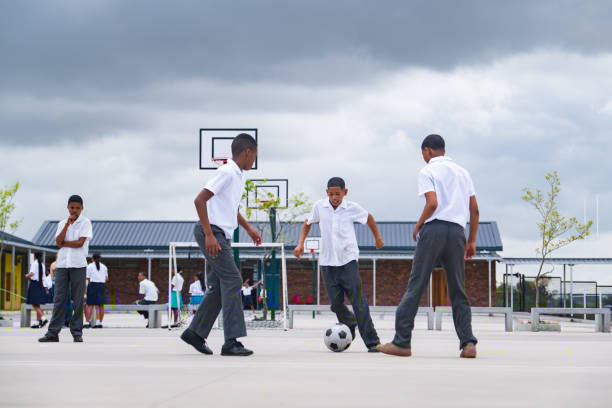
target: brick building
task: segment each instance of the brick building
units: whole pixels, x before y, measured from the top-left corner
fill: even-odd
[[[168,299],[168,242],[192,242],[194,221],[92,221],[94,237],[90,245],[90,253],[100,253],[109,270],[109,282],[107,292],[109,303],[130,303],[139,298],[137,273],[141,271],[148,273],[161,291],[160,299]],[[415,222],[378,222],[379,228],[386,245],[382,250],[375,250],[373,238],[367,226],[355,224],[356,233],[361,253],[359,262],[364,291],[371,305],[397,305],[406,289],[412,263],[412,258],[416,244],[411,238]],[[477,244],[477,256],[466,263],[466,290],[472,306],[488,306],[495,301],[495,267],[500,258],[496,252],[503,249],[496,222],[480,222]],[[305,301],[312,295],[314,277],[315,295],[312,300],[321,304],[329,304],[326,291],[318,273],[313,274],[312,259],[307,255],[299,261],[294,258],[292,252],[297,240],[302,224],[280,224],[280,235],[287,248],[288,302]],[[270,254],[261,249],[240,249],[240,267],[243,278],[258,279]],[[179,248],[177,252],[178,266],[183,269],[186,282],[190,282],[195,274],[204,270],[203,256],[197,248]],[[429,291],[423,297],[422,305],[449,305],[445,277],[443,269],[434,269]],[[35,245],[52,249],[56,248],[53,240],[58,221],[45,221],[33,239]],[[262,234],[265,242],[270,242],[270,233],[266,223],[254,223]],[[240,229],[240,242],[251,242],[246,233]],[[318,225],[314,225],[309,236],[319,236]],[[269,295],[274,294],[273,288],[268,287]],[[185,297],[189,286],[185,285],[184,292]]]

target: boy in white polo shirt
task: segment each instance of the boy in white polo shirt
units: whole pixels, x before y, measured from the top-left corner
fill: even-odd
[[[396,312],[396,335],[391,343],[379,346],[380,352],[400,356],[411,356],[411,334],[420,299],[428,284],[432,270],[440,262],[446,272],[449,294],[452,305],[454,325],[460,341],[461,358],[475,358],[477,340],[472,333],[470,304],[465,292],[464,281],[465,260],[472,258],[476,252],[476,240],[479,217],[479,213],[472,179],[467,171],[445,155],[445,142],[441,136],[433,134],[426,137],[422,143],[422,155],[427,165],[420,171],[418,179],[419,196],[425,196],[426,204],[413,232],[413,237],[417,244],[407,290],[400,303]],[[469,236],[466,245],[465,228],[469,217],[470,226]]]
[[[336,313],[339,322],[348,325],[355,339],[355,327],[358,326],[360,334],[369,352],[376,352],[380,341],[372,321],[367,300],[363,293],[358,264],[359,251],[354,228],[354,223],[368,224],[375,239],[376,248],[380,249],[384,244],[374,219],[369,213],[358,204],[344,199],[348,191],[342,178],[334,177],[328,181],[327,188],[328,198],[317,201],[314,205],[311,213],[304,223],[298,243],[294,251],[296,258],[300,259],[304,252],[304,243],[313,223],[319,222],[321,233],[321,250],[319,256],[319,261],[324,280],[331,304],[331,310]],[[345,293],[351,302],[354,313],[349,310],[344,303]]]
[[[69,198],[67,207],[70,215],[67,219],[58,223],[56,234],[56,243],[59,248],[57,256],[57,267],[55,271],[54,306],[52,318],[46,335],[38,340],[42,342],[59,342],[58,335],[64,323],[68,293],[70,289],[74,311],[70,323],[70,330],[75,342],[82,342],[83,316],[83,308],[88,250],[89,242],[93,237],[91,221],[81,214],[83,209],[83,200],[79,195],[74,195]]]
[[[261,244],[261,235],[255,231],[238,211],[245,188],[246,176],[244,172],[251,169],[257,155],[257,145],[255,139],[249,135],[243,133],[235,137],[231,145],[232,159],[218,169],[198,195],[194,202],[200,221],[194,226],[194,236],[207,262],[207,275],[209,288],[189,327],[181,334],[181,339],[203,354],[212,354],[212,350],[206,345],[206,340],[220,311],[222,311],[225,342],[221,350],[221,356],[247,356],[254,353],[246,348],[236,338],[247,336],[240,292],[242,277],[234,261],[231,245],[232,232],[241,224],[256,245]]]

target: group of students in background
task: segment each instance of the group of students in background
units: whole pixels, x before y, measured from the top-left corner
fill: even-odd
[[[46,304],[54,304],[54,290],[56,262],[52,262],[47,272],[41,253],[34,253],[34,260],[30,266],[29,272],[26,276],[29,282],[26,303],[32,305],[37,315],[37,323],[31,326],[33,328],[42,328],[47,325],[48,321],[45,317],[45,313],[40,306]],[[94,254],[86,269],[86,282],[87,288],[86,292],[85,319],[88,323],[83,326],[85,328],[103,328],[102,324],[104,316],[104,307],[106,295],[106,289],[105,285],[108,280],[108,269],[101,261],[101,256],[98,254]],[[64,324],[68,328],[72,314],[73,304],[69,299],[66,303],[67,312]],[[93,312],[94,306],[96,309],[96,321],[94,325],[89,324]]]

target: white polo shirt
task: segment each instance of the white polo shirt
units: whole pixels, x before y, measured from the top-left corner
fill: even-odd
[[[69,226],[65,236],[65,241],[75,241],[82,237],[86,237],[87,238],[83,246],[79,248],[72,248],[66,247],[60,248],[57,254],[57,268],[80,268],[88,266],[86,258],[88,251],[89,242],[93,237],[91,221],[81,214],[75,222]],[[60,234],[68,220],[66,219],[59,222],[56,232],[56,237]]]
[[[189,293],[193,296],[203,296],[204,294],[200,281],[198,279],[198,281],[191,283],[189,289]]]
[[[426,222],[426,223],[436,219],[455,223],[465,228],[469,218],[469,205],[470,197],[476,194],[472,180],[468,171],[454,162],[449,156],[440,156],[431,159],[429,163],[420,170],[418,177],[418,192],[419,196],[423,196],[428,192],[435,191],[438,205],[434,213]]]
[[[224,231],[227,239],[231,239],[234,231],[238,226],[237,218],[240,203],[245,189],[246,175],[233,160],[229,159],[227,163],[223,165],[215,172],[213,176],[206,184],[204,188],[212,192],[214,195],[211,199],[207,201],[207,208],[209,220],[211,225],[215,225]]]
[[[38,281],[39,279],[39,270],[38,272],[39,261],[35,259],[34,262],[31,263],[29,273],[33,273],[33,276],[30,277],[30,280],[34,281]],[[42,267],[42,271],[43,281],[44,283],[45,271],[45,265],[41,263]]]
[[[51,276],[51,274],[50,274],[43,277],[43,287],[49,289],[53,287],[53,280]]]
[[[344,199],[335,211],[327,198],[315,202],[311,213],[306,220],[308,225],[318,222],[321,230],[321,245],[319,257],[319,263],[323,266],[342,266],[359,258],[359,251],[354,228],[354,223],[366,224],[368,217],[368,212],[358,204]]]
[[[97,269],[95,262],[91,262],[87,267],[86,274],[86,278],[90,279],[90,283],[105,283],[108,276],[108,269],[104,264],[100,262],[100,270]]]
[[[139,294],[145,294],[144,300],[157,302],[158,298],[158,290],[156,286],[153,282],[148,279],[145,279],[139,283]]]
[[[243,286],[241,289],[243,295],[246,296],[250,296],[252,293],[253,288],[251,287],[247,287]]]
[[[181,292],[183,288],[184,280],[184,279],[179,273],[175,274],[171,281],[171,283],[173,286],[173,291],[176,291]]]

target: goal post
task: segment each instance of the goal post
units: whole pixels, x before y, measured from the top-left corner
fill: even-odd
[[[232,248],[264,249],[280,249],[281,254],[281,272],[282,280],[281,299],[283,311],[283,329],[288,330],[287,308],[288,304],[287,274],[286,257],[286,253],[284,243],[263,243],[259,245],[252,243],[243,243],[231,242]],[[171,313],[172,297],[173,291],[171,290],[172,286],[172,270],[178,271],[177,266],[177,248],[200,248],[196,242],[169,242],[169,249],[168,276],[168,329],[171,330]],[[206,278],[206,266],[203,270]],[[207,288],[203,288],[205,293]]]

